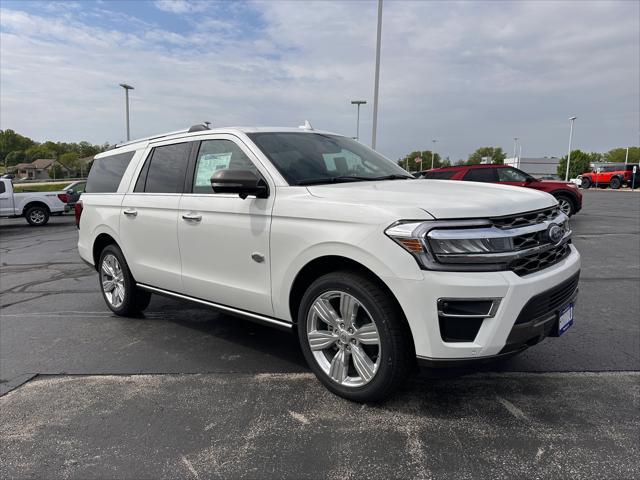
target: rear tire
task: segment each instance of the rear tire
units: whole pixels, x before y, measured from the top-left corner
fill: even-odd
[[[297,321],[297,330],[302,351],[311,369],[324,386],[334,393],[349,400],[360,402],[380,401],[390,395],[401,385],[413,368],[412,348],[410,331],[400,311],[390,295],[377,284],[362,274],[351,271],[340,271],[327,274],[317,279],[307,290],[302,298]],[[310,343],[314,343],[313,350]]]
[[[134,316],[140,313],[148,306],[151,296],[149,292],[142,290],[137,287],[134,279],[131,274],[125,259],[119,247],[114,244],[109,244],[101,251],[98,267],[100,288],[105,302],[111,311],[120,316]]]
[[[612,189],[616,189],[616,190],[620,188],[622,184],[621,180],[617,177],[613,177],[610,182],[610,186]]]
[[[43,226],[47,224],[49,220],[50,216],[50,212],[46,207],[39,205],[35,205],[27,209],[25,213],[25,217],[28,223],[33,226]]]

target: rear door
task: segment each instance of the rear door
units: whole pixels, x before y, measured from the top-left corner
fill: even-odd
[[[178,222],[178,233],[182,262],[182,278],[185,291],[192,296],[220,304],[267,315],[272,315],[270,271],[269,240],[271,216],[275,193],[272,180],[265,169],[240,140],[231,135],[216,135],[199,143],[197,153],[194,157],[187,189],[181,200]],[[210,179],[213,173],[222,169],[250,170],[264,179],[270,187],[270,197],[259,199],[251,196],[244,199],[235,194],[215,194],[211,188]]]
[[[465,175],[462,180],[467,181],[471,181],[489,183],[497,183],[498,179],[495,168],[483,167],[478,168],[473,168],[469,169]]]
[[[4,216],[7,215],[14,215],[13,193],[10,185],[10,181],[4,180],[0,180],[0,215]]]
[[[189,157],[193,142],[183,142],[154,146],[150,148],[136,181],[134,190],[126,194],[122,203],[120,219],[120,236],[126,259],[134,277],[138,282],[176,292],[182,292],[180,257],[177,230],[179,204],[184,187]]]

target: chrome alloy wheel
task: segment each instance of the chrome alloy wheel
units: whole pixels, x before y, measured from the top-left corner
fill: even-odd
[[[559,205],[559,209],[560,211],[568,216],[570,215],[572,207],[571,202],[566,199],[562,198],[558,200]]]
[[[381,345],[379,333],[375,323],[366,308],[352,295],[339,291],[329,291],[316,298],[311,307],[307,316],[307,337],[311,351],[318,365],[331,379],[342,386],[357,387],[367,384],[373,379],[380,365]]]
[[[114,308],[119,308],[125,300],[125,288],[124,275],[118,260],[113,254],[107,254],[103,259],[100,272],[100,279],[105,297],[109,303]]]
[[[40,224],[44,222],[45,220],[45,214],[42,210],[38,209],[33,209],[29,214],[29,219],[35,224]]]

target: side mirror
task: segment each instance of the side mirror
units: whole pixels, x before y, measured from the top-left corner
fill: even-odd
[[[527,178],[526,176],[525,183],[531,183],[535,181],[536,179],[534,177],[528,176]]]
[[[268,187],[265,181],[250,170],[228,170],[220,170],[214,173],[211,178],[211,184],[212,188],[215,193],[226,193],[237,194],[243,199],[250,195],[254,195],[258,198],[267,198],[269,193]]]

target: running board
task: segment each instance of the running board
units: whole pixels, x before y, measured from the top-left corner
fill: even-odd
[[[181,299],[204,305],[235,315],[254,321],[276,327],[287,331],[294,327],[292,323],[251,312],[223,305],[170,291],[144,284],[138,282],[136,286],[142,289],[155,293]]]

